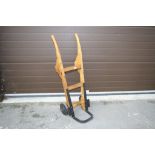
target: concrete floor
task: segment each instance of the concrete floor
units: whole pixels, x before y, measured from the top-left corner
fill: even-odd
[[[62,115],[59,109],[59,103],[20,103],[7,104],[1,103],[0,106],[0,128],[57,128],[141,128],[155,128],[155,100],[139,100],[135,101],[111,101],[91,102],[91,106],[90,110],[94,115],[94,119],[86,124],[81,124],[77,122],[71,118],[67,116]],[[87,118],[87,114],[86,114],[78,108],[77,108],[75,112],[77,117],[81,118]]]

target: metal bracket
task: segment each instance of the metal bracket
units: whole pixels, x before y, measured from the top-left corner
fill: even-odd
[[[4,98],[5,92],[5,91],[4,78],[3,80],[1,73],[0,76],[0,102],[2,102]]]

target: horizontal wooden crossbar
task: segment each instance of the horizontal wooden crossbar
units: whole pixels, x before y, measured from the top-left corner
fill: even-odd
[[[71,66],[64,68],[64,72],[74,71],[78,69],[76,66]]]
[[[72,85],[68,86],[68,90],[71,90],[76,89],[82,86],[82,84],[80,83],[79,83]]]

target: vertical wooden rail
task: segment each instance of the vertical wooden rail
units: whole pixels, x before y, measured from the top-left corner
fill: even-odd
[[[74,63],[76,67],[80,68],[78,71],[80,75],[80,82],[83,86],[85,82],[84,78],[84,74],[83,63],[82,51],[79,38],[77,33],[75,33],[75,36],[77,44],[77,56]],[[84,92],[84,88],[82,85],[81,90],[81,100],[80,98],[81,102],[81,106],[84,111],[85,109],[85,103]]]
[[[69,101],[67,93],[66,89],[67,91],[67,83],[65,75],[64,68],[60,52],[57,42],[54,36],[55,35],[51,35],[51,38],[53,42],[55,48],[56,56],[56,62],[55,69],[62,81],[64,91],[66,99],[67,105],[69,108]]]

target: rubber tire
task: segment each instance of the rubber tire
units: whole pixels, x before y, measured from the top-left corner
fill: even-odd
[[[68,115],[68,111],[65,105],[61,103],[60,106],[60,111],[61,111],[63,115]]]

